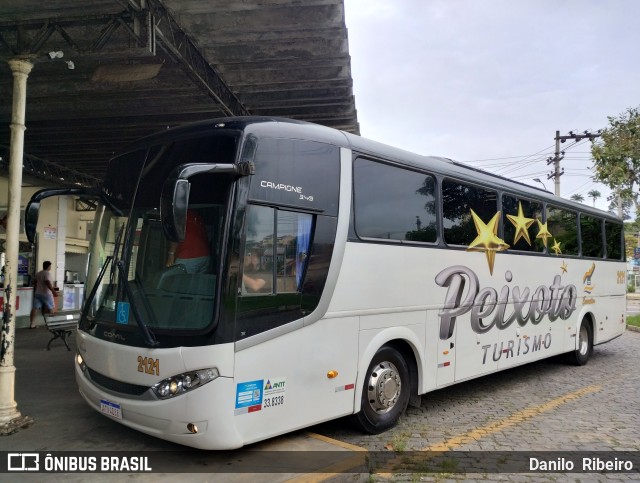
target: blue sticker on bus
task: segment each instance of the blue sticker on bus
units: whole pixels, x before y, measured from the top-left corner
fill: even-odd
[[[128,324],[129,320],[130,304],[127,302],[118,302],[117,307],[117,313],[116,322],[119,324],[124,324],[124,325]]]
[[[255,381],[238,383],[236,393],[236,402],[235,409],[256,406],[262,406],[263,386],[263,380],[257,380]]]

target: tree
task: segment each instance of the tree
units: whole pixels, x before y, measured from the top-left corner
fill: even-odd
[[[595,180],[603,183],[621,195],[622,199],[632,201],[637,214],[639,214],[640,164],[640,106],[636,108],[630,108],[624,113],[616,117],[608,117],[609,126],[602,131],[601,136],[598,140],[592,139],[592,156],[594,160]]]
[[[621,213],[623,220],[629,220],[632,218],[630,212],[632,205],[631,200],[625,200],[620,197],[616,196],[612,196],[607,198],[610,203],[608,207],[608,211],[613,214],[617,216]],[[621,205],[619,208],[619,203]]]
[[[601,198],[601,193],[597,190],[594,189],[594,190],[589,191],[587,194],[589,197],[593,199],[593,205],[595,208],[595,202],[600,196]]]
[[[582,203],[583,201],[584,203],[584,199],[583,195],[576,193],[570,197],[571,200]]]

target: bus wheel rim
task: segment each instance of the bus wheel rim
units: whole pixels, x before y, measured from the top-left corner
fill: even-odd
[[[582,355],[586,355],[588,351],[588,330],[586,326],[587,325],[582,325],[580,329],[579,342],[579,353]]]
[[[386,361],[376,365],[371,372],[368,383],[368,397],[369,403],[374,411],[379,414],[383,414],[392,410],[398,401],[402,390],[402,382],[397,368],[393,363]]]

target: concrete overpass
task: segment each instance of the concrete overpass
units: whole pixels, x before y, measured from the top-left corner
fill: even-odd
[[[16,286],[20,214],[20,193],[23,180],[35,185],[89,185],[99,183],[110,157],[133,139],[187,122],[229,115],[275,115],[314,122],[356,133],[359,131],[353,94],[343,0],[52,0],[3,0],[0,4],[0,175],[8,170],[9,188],[6,225],[5,302],[0,342],[0,432],[8,432],[29,422],[18,410],[14,397],[15,374],[14,359]]]
[[[133,140],[156,131],[187,122],[229,115],[275,115],[309,121],[357,133],[358,125],[353,92],[343,0],[109,0],[4,0],[0,5],[0,59],[26,57],[33,65],[27,84],[25,150],[37,166],[42,159],[97,178],[102,176],[108,159],[123,146]],[[11,109],[12,75],[7,61],[0,63],[0,145],[8,146]],[[51,176],[50,182],[59,181],[60,176]]]

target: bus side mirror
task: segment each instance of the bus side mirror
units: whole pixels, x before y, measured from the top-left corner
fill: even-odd
[[[25,231],[28,241],[33,244],[35,241],[35,237],[37,225],[39,215],[40,201],[30,201],[26,207],[25,216]]]
[[[39,214],[40,202],[44,199],[55,196],[77,196],[84,199],[102,199],[105,204],[109,202],[102,198],[100,192],[93,188],[84,187],[82,188],[45,188],[34,193],[27,205],[25,212],[25,233],[30,243],[34,243]]]
[[[181,242],[185,239],[187,213],[190,188],[190,184],[187,179],[168,179],[164,186],[161,198],[161,220],[164,233],[168,240],[174,242]]]

